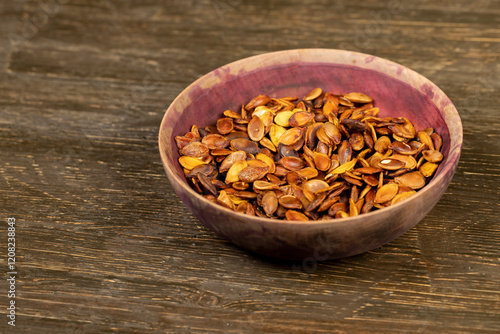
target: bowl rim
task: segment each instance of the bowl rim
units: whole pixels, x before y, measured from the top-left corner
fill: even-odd
[[[162,135],[166,125],[167,114],[172,111],[175,104],[194,87],[207,80],[217,72],[226,71],[232,67],[251,61],[272,57],[281,57],[291,53],[306,53],[323,52],[348,56],[352,55],[358,58],[364,58],[386,64],[395,69],[407,71],[411,77],[416,76],[421,81],[429,85],[436,93],[449,99],[445,93],[434,83],[419,73],[407,67],[387,59],[372,55],[354,51],[322,48],[309,48],[305,49],[291,49],[264,53],[240,59],[221,66],[205,74],[193,82],[179,93],[166,110],[161,122],[158,135],[158,146],[163,166],[171,183],[174,179],[189,195],[215,209],[262,224],[281,224],[297,226],[310,225],[350,224],[382,214],[390,215],[390,211],[397,211],[399,207],[406,205],[421,198],[449,173],[452,168],[456,169],[460,157],[463,141],[463,128],[460,116],[452,101],[448,106],[452,109],[448,111],[457,121],[455,132],[450,132],[450,149],[448,153],[450,159],[444,168],[440,169],[439,174],[433,176],[429,183],[419,190],[413,195],[391,206],[350,217],[319,220],[297,221],[251,216],[230,209],[212,202],[201,195],[191,188],[187,182],[171,170],[162,142]],[[409,84],[383,71],[367,67],[361,68],[374,71],[390,76],[403,83]],[[314,63],[335,64],[344,65],[340,63],[320,61]],[[254,70],[261,70],[270,65],[265,63],[266,66],[254,68]],[[446,117],[442,114],[443,119],[449,129]],[[451,171],[450,182],[455,171]],[[305,60],[304,64],[313,63]],[[353,67],[361,67],[354,63]],[[455,151],[451,149],[456,145]],[[440,111],[442,109],[436,106]]]

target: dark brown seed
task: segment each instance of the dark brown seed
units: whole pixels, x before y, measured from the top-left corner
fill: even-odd
[[[354,131],[361,132],[366,130],[366,124],[358,120],[347,118],[346,119],[342,119],[341,124],[342,124],[348,128],[349,130]]]
[[[303,183],[306,179],[297,172],[295,171],[289,171],[286,176],[286,180],[288,184],[299,184]]]
[[[305,136],[305,144],[311,149],[312,149],[316,146],[318,141],[317,132],[319,128],[323,127],[323,123],[315,123],[307,128]]]
[[[185,176],[188,178],[198,177],[197,176],[197,174],[200,173],[206,176],[210,175],[211,174],[215,171],[215,169],[214,165],[210,164],[203,164],[195,167]]]
[[[432,133],[430,137],[431,137],[434,147],[434,148],[436,151],[440,151],[442,146],[442,140],[441,136],[436,133]]]
[[[362,186],[363,184],[364,183],[360,180],[352,177],[346,174],[341,175],[341,177],[349,183],[356,186]]]
[[[289,146],[283,145],[281,142],[278,146],[278,151],[282,157],[290,156],[299,158],[299,154],[293,149]]]
[[[343,141],[341,145],[338,150],[338,156],[340,165],[346,164],[347,162],[351,161],[352,155],[352,150],[351,146],[348,141]]]
[[[183,149],[186,146],[195,140],[196,139],[189,138],[182,136],[175,136],[175,138],[176,144],[179,150]]]
[[[215,195],[213,196],[218,196],[218,194],[217,190],[215,186],[210,180],[207,176],[201,173],[198,173],[197,176],[199,182],[203,189],[210,194]]]
[[[326,193],[323,193],[319,195],[305,208],[305,211],[312,211],[319,207],[323,202],[326,199],[327,195]]]
[[[364,131],[363,134],[364,142],[365,142],[367,147],[371,149],[374,149],[374,142],[372,137],[369,131]]]
[[[337,196],[332,197],[329,195],[318,208],[317,210],[318,212],[322,212],[328,210],[333,204],[338,202],[340,198],[341,197]]]
[[[254,155],[260,152],[260,148],[259,148],[258,144],[250,140],[242,138],[238,138],[240,139],[235,139],[230,142],[230,144],[231,148],[237,151],[243,151],[250,154],[254,154]]]

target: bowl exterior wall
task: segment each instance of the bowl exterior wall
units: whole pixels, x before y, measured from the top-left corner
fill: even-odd
[[[159,144],[163,164],[170,182],[178,196],[200,221],[214,232],[241,247],[268,256],[292,259],[302,259],[311,257],[317,260],[341,258],[361,253],[378,247],[394,239],[418,223],[437,204],[450,182],[458,162],[462,141],[462,126],[456,110],[451,102],[441,90],[422,76],[402,66],[380,58],[346,51],[313,49],[284,51],[248,58],[222,67],[200,78],[179,95],[166,112],[160,129]],[[301,97],[314,87],[320,87],[335,92],[361,91],[373,97],[383,116],[393,115],[409,117],[418,129],[432,127],[443,136],[443,152],[445,157],[431,182],[414,196],[389,208],[347,219],[311,222],[289,222],[252,217],[230,211],[205,199],[190,188],[177,161],[179,157],[174,138],[187,132],[192,124],[203,126],[214,124],[223,111],[229,108],[237,110],[243,101],[247,101],[254,96],[265,93],[276,97],[295,95]]]

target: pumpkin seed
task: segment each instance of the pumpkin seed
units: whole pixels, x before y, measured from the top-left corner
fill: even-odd
[[[239,160],[234,163],[229,169],[226,176],[225,183],[228,184],[232,183],[240,181],[239,180],[239,173],[248,166],[247,162],[244,160]]]
[[[435,150],[425,150],[427,151],[422,151],[422,154],[426,161],[433,163],[437,163],[443,160],[443,156],[439,151]]]
[[[352,93],[345,94],[344,97],[345,98],[352,102],[357,103],[369,103],[373,102],[373,99],[370,97],[362,93],[356,92],[350,92]]]
[[[439,166],[437,163],[431,162],[426,162],[420,166],[419,170],[424,177],[428,177],[432,176],[438,167]]]
[[[307,95],[304,99],[304,101],[310,101],[315,99],[319,97],[322,93],[322,89],[320,88],[315,88],[308,94]]]
[[[287,220],[294,221],[309,221],[309,218],[303,214],[297,211],[293,210],[288,210],[285,215]]]
[[[409,187],[415,190],[421,188],[426,185],[425,184],[425,179],[423,175],[418,171],[414,171],[416,172],[407,173],[400,176],[394,178],[394,181],[399,184]]]

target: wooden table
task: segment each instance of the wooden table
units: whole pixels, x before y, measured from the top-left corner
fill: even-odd
[[[500,329],[500,134],[500,2],[484,0],[397,0],[301,1],[183,0],[163,1],[99,0],[1,1],[0,7],[0,182],[2,274],[14,271],[16,299],[6,297],[10,286],[4,278],[0,286],[0,333],[438,333],[498,333]],[[458,108],[465,128],[462,158],[454,178],[444,197],[420,224],[396,240],[376,250],[354,257],[313,266],[300,262],[286,262],[256,257],[217,237],[199,223],[173,193],[162,168],[157,147],[157,132],[165,109],[178,93],[200,76],[224,64],[245,57],[276,50],[319,47],[355,50],[390,59],[423,74],[445,91]],[[15,222],[16,262],[11,271],[8,266],[7,247],[8,222]],[[7,325],[10,299],[16,302],[15,328]]]

